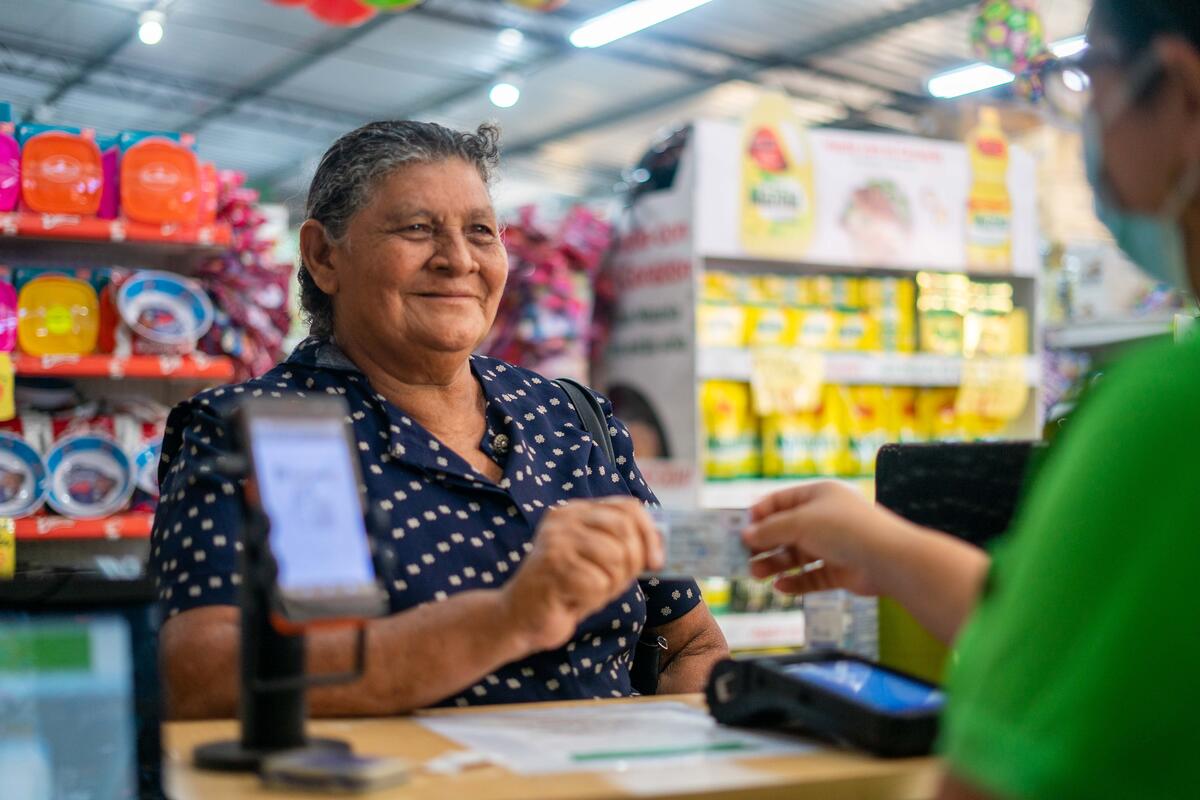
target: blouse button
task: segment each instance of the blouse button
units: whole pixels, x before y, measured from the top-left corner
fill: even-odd
[[[496,453],[501,454],[505,454],[508,450],[510,442],[508,436],[504,434],[498,434],[493,439],[492,446]]]

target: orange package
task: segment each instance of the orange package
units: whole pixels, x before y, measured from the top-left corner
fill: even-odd
[[[103,183],[103,171],[100,151],[90,133],[72,133],[65,131],[46,131],[27,138],[22,148],[21,174],[22,178],[22,199],[25,206],[38,213],[92,216],[99,212]]]
[[[129,147],[122,156],[120,175],[121,207],[125,216],[131,220],[152,224],[195,224],[201,215],[201,170],[196,155],[184,145],[166,137],[154,136],[142,140]]]

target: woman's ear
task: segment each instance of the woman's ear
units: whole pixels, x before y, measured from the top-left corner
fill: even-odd
[[[1163,67],[1173,80],[1182,95],[1183,107],[1176,119],[1181,119],[1184,129],[1180,133],[1180,141],[1187,150],[1184,154],[1190,163],[1200,162],[1200,51],[1187,40],[1178,36],[1164,36],[1155,43],[1155,51]]]
[[[324,293],[331,296],[337,293],[338,284],[333,245],[323,225],[315,219],[307,219],[300,228],[300,249],[302,260],[314,282]]]

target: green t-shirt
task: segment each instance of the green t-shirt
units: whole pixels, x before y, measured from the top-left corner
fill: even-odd
[[[1004,798],[1102,799],[1200,798],[1200,510],[1200,340],[1181,345],[1150,347],[1112,370],[1068,424],[1044,466],[1038,472],[1010,536],[998,546],[982,601],[959,639],[941,745],[953,773]]]

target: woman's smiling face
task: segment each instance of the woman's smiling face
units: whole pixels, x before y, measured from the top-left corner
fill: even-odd
[[[336,287],[321,287],[333,296],[337,333],[385,352],[471,353],[485,337],[492,326],[507,277],[508,261],[486,185],[474,166],[454,157],[444,161],[403,166],[379,181],[366,205],[356,212],[330,255],[335,266]]]

